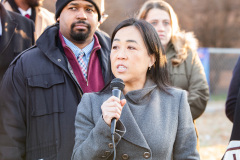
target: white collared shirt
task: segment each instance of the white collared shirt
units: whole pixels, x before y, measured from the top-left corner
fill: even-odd
[[[32,15],[32,8],[30,8],[26,11],[20,8],[18,8],[18,9],[23,17],[24,16],[27,14],[30,16]]]

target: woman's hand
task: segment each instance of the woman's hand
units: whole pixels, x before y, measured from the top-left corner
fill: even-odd
[[[120,99],[114,96],[111,96],[110,98],[103,103],[101,107],[102,111],[103,118],[104,120],[108,125],[109,126],[111,126],[111,121],[113,118],[117,118],[115,119],[118,120],[120,118],[123,106],[126,104],[126,100],[124,99],[120,100]]]

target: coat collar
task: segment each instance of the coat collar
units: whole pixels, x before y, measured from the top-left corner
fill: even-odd
[[[169,44],[167,46],[166,51],[166,55],[168,62],[169,62],[172,57],[176,56],[175,49],[174,50],[174,46],[170,41]]]
[[[152,80],[148,78],[146,81],[146,82],[143,89],[131,91],[126,94],[125,96],[128,102],[136,104],[140,104],[140,105],[144,103],[148,103],[149,98],[151,94],[151,93],[157,86]]]
[[[123,137],[126,140],[132,143],[142,147],[145,148],[150,149],[150,148],[145,138],[136,121],[129,107],[128,103],[126,103],[126,104],[123,108],[120,120],[124,125],[126,129],[126,132]],[[157,86],[158,85],[154,84],[152,80],[148,79],[143,89],[139,90],[132,91],[128,93],[125,96],[126,99],[132,103],[143,103],[143,102],[147,103],[147,98],[149,101],[149,96],[150,96],[152,92]],[[124,96],[121,97],[124,98]]]
[[[18,11],[18,7],[14,0],[5,0],[4,3],[7,3],[8,2],[11,7],[11,8],[13,12],[17,12],[17,13],[21,14],[19,10]]]
[[[68,65],[66,61],[66,57],[65,57],[63,48],[59,39],[59,35],[58,34],[59,30],[59,26],[57,22],[56,24],[51,26],[47,28],[37,40],[36,42],[36,46],[55,64],[64,70],[69,74],[70,74],[68,69],[67,67]]]
[[[98,54],[100,61],[101,66],[104,80],[105,84],[108,84],[113,78],[113,76],[110,65],[110,56],[111,48],[111,44],[109,36],[104,33],[103,31],[97,30],[95,33],[98,38],[100,46],[101,46],[100,50],[96,51],[101,53],[102,54]]]
[[[11,41],[14,34],[14,32],[17,26],[17,23],[13,21],[15,20],[14,17],[9,14],[5,9],[1,3],[0,5],[1,17],[2,23],[1,21],[2,25],[2,35],[1,42],[0,46],[1,50],[0,54],[4,51],[6,47],[8,47],[9,42]]]

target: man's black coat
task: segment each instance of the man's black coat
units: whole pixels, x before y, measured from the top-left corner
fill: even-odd
[[[34,22],[18,14],[8,11],[5,10],[5,9],[0,2],[0,14],[2,26],[2,34],[0,42],[0,83],[1,81],[3,76],[9,65],[14,58],[21,52],[30,47],[34,44]]]

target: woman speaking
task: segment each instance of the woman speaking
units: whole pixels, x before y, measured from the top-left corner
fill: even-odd
[[[199,155],[196,149],[197,140],[186,92],[182,90],[174,88],[168,85],[168,77],[166,65],[166,56],[164,55],[160,40],[156,31],[150,24],[143,20],[129,19],[120,23],[115,29],[112,35],[112,45],[110,58],[112,71],[115,77],[122,79],[125,84],[121,98],[114,97],[109,86],[106,86],[100,93],[88,93],[84,95],[78,107],[75,124],[76,129],[75,144],[72,159],[76,160],[83,159],[91,160],[104,159],[113,159],[114,155],[114,147],[111,136],[111,120],[116,117],[116,131],[114,136],[116,147],[116,159],[128,159],[139,160],[143,159],[162,160],[199,160]]]

